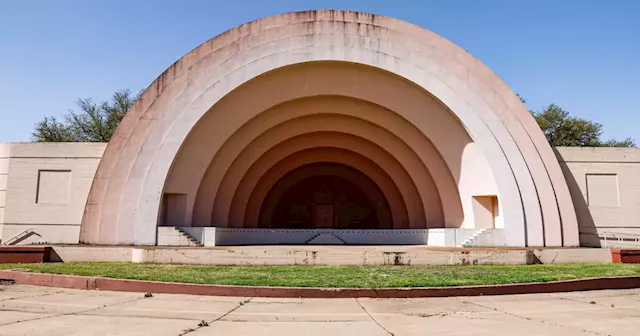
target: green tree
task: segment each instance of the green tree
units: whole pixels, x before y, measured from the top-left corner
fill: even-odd
[[[619,141],[619,140],[612,139],[602,142],[601,141],[599,147],[624,147],[631,148],[636,147],[636,144],[633,138],[628,137],[623,140]]]
[[[65,124],[63,124],[54,117],[45,117],[43,121],[38,122],[35,126],[35,130],[33,133],[32,137],[34,141],[43,142],[71,142],[76,141]]]
[[[120,90],[113,94],[112,99],[98,104],[89,98],[79,98],[77,102],[79,112],[71,111],[64,117],[64,122],[60,122],[54,117],[45,117],[44,120],[35,125],[35,129],[32,135],[33,140],[39,142],[108,142],[112,136],[119,123],[137,99],[139,95],[134,97],[129,89],[124,90]]]
[[[555,104],[550,104],[541,111],[538,112],[530,110],[536,121],[547,139],[552,146],[604,147],[635,147],[635,141],[631,138],[627,138],[621,141],[613,139],[602,141],[601,138],[603,126],[599,123],[577,117],[571,116],[569,112],[565,110],[560,106]],[[522,102],[527,103],[524,98],[519,95],[518,96]]]

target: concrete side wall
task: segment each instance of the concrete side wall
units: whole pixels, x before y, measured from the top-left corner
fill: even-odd
[[[371,247],[298,246],[294,247],[267,246],[222,248],[149,248],[81,246],[54,246],[52,257],[55,261],[74,262],[93,262],[98,261],[121,262],[151,262],[155,263],[219,265],[384,265],[392,264],[411,265],[457,265],[480,264],[507,264],[511,265],[541,263],[545,264],[560,263],[580,263],[611,262],[611,253],[609,249],[559,249],[525,250],[465,249],[426,249],[419,247],[396,247],[388,248],[377,246]]]
[[[3,239],[3,233],[4,219],[6,208],[6,190],[8,178],[8,172],[10,149],[10,144],[0,144],[0,243]]]
[[[6,167],[6,190],[3,197],[0,192],[0,202],[4,202],[4,222],[1,235],[5,241],[27,230],[31,230],[37,233],[20,243],[34,243],[38,242],[74,244],[78,242],[81,221],[89,190],[106,144],[102,143],[14,143],[1,145],[0,151],[8,152],[4,159],[0,158],[0,170]],[[0,179],[0,190],[3,184]]]
[[[582,246],[600,246],[600,240],[606,233],[617,233],[640,234],[640,148],[580,148],[563,147],[555,149],[570,189],[576,210],[579,223],[580,241]]]

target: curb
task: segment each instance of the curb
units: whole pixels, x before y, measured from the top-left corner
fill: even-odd
[[[610,289],[625,289],[640,288],[640,276],[590,278],[574,280],[568,280],[539,283],[529,283],[477,286],[437,287],[391,288],[374,289],[362,288],[322,288],[300,287],[244,286],[210,285],[119,279],[24,272],[17,270],[0,270],[0,278],[12,279],[19,284],[23,284],[77,289],[134,292],[223,296],[298,298],[408,298],[496,295],[565,292]]]

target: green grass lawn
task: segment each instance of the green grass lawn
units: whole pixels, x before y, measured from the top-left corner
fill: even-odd
[[[640,265],[624,264],[564,264],[542,265],[500,266],[211,266],[111,263],[46,263],[44,264],[0,264],[0,269],[26,268],[34,272],[143,280],[207,284],[271,286],[374,288],[479,285],[533,282],[587,278],[591,277],[640,275]]]

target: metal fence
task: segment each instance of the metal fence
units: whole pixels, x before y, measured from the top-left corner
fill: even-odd
[[[613,232],[599,232],[598,235],[603,245],[602,247],[609,248],[640,248],[640,234],[621,233]]]

